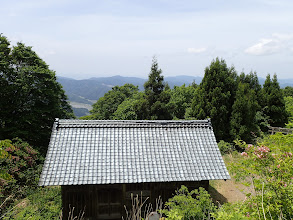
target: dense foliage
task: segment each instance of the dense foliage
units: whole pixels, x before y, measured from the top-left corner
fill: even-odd
[[[168,200],[165,204],[165,209],[161,211],[166,216],[168,220],[178,220],[201,219],[211,219],[211,213],[216,212],[216,207],[213,203],[211,197],[205,189],[201,187],[198,190],[196,189],[189,192],[185,186],[181,186],[181,188],[177,191],[173,197]]]
[[[236,150],[234,145],[228,142],[226,142],[222,140],[218,142],[218,146],[221,153],[221,155],[231,154],[232,153]]]
[[[171,95],[170,100],[167,105],[168,110],[170,113],[172,117],[172,119],[181,119],[188,118],[190,117],[189,113],[191,110],[191,104],[194,97],[196,93],[197,85],[193,83],[189,86],[185,86],[185,84],[179,87],[180,86],[174,86],[174,90],[171,90]]]
[[[36,219],[44,219],[37,214],[36,204],[32,204],[31,208],[30,215],[25,214],[25,207],[29,203],[37,203],[38,196],[43,196],[46,190],[39,189],[37,185],[40,174],[43,161],[43,156],[47,148],[53,122],[56,117],[65,118],[73,117],[72,110],[61,86],[56,80],[56,76],[54,71],[50,70],[48,65],[29,47],[20,42],[15,46],[11,47],[8,39],[0,33],[0,138],[0,218],[9,219],[24,219],[32,217]],[[43,204],[38,206],[46,212],[50,208]],[[24,211],[19,217],[14,215],[15,210]],[[44,198],[43,203],[52,204]],[[50,216],[51,211],[43,216]],[[17,204],[19,200],[24,202]],[[59,211],[61,206],[59,201]],[[51,209],[55,209],[53,205]]]
[[[284,97],[286,110],[287,111],[288,119],[288,124],[286,126],[289,128],[293,128],[293,96],[286,96],[288,97]]]
[[[237,89],[236,94],[235,100],[233,104],[230,122],[231,127],[230,128],[230,133],[232,140],[243,139],[247,141],[251,141],[252,137],[251,133],[258,133],[258,128],[256,122],[256,113],[259,107],[256,94],[254,90],[250,88],[248,83],[244,83],[240,82]]]
[[[244,151],[240,155],[236,156],[229,166],[231,172],[237,180],[246,180],[248,183],[253,185],[256,193],[256,195],[247,194],[247,199],[241,206],[241,213],[251,217],[254,219],[259,218],[264,219],[268,218],[273,219],[293,219],[293,134],[284,135],[279,133],[266,138],[256,145],[246,144],[243,142],[238,142],[239,145],[243,147]],[[237,204],[233,207],[236,208]]]
[[[265,114],[269,116],[269,122],[270,126],[283,127],[287,121],[287,117],[285,107],[285,103],[282,90],[280,89],[279,82],[278,84],[276,73],[271,80],[270,75],[268,75],[263,86],[263,109]]]
[[[285,97],[289,96],[293,97],[293,87],[287,86],[283,89],[283,92]]]
[[[229,123],[232,111],[232,107],[235,97],[236,90],[237,86],[236,82],[237,76],[236,72],[233,67],[228,68],[224,60],[217,59],[212,62],[209,67],[206,67],[204,77],[201,83],[194,99],[192,103],[192,115],[197,119],[202,119],[211,118],[213,125],[215,134],[218,140],[229,140],[230,123]]]
[[[201,188],[198,190],[188,192],[187,188],[183,186],[169,201],[165,203],[165,208],[162,212],[166,216],[168,220],[177,219],[215,219],[219,220],[252,219],[293,219],[293,213],[293,134],[285,135],[280,133],[263,138],[257,145],[247,144],[241,140],[236,143],[243,149],[243,153],[234,152],[233,156],[228,165],[228,169],[235,179],[246,185],[253,185],[254,193],[246,194],[246,200],[234,203],[225,203],[224,205],[216,206],[211,202],[208,192]],[[226,143],[221,142],[224,150],[231,148]]]
[[[33,51],[31,47],[26,46],[22,43],[17,43],[17,45],[11,48],[9,42],[6,37],[0,34],[0,92],[1,96],[0,101],[1,105],[0,110],[0,139],[11,139],[15,137],[19,137],[35,146],[43,147],[42,151],[46,151],[51,131],[53,121],[55,117],[66,118],[73,117],[72,110],[67,101],[67,98],[60,84],[56,80],[55,72],[49,69],[48,65]]]
[[[293,87],[291,87],[287,86],[283,91],[284,91],[284,96],[285,106],[288,118],[288,123],[286,125],[287,128],[293,128]]]
[[[9,140],[4,140],[0,141],[0,165],[1,169],[0,174],[0,198],[1,210],[5,210],[6,207],[12,202],[16,200],[24,197],[30,194],[37,186],[38,181],[41,170],[41,164],[43,160],[39,153],[35,150],[28,144],[18,139],[13,142]]]
[[[7,210],[1,217],[6,220],[11,219],[19,220],[28,219],[33,219],[38,220],[42,219],[47,220],[58,219],[62,219],[62,210],[61,191],[61,187],[47,187],[45,188],[39,188],[25,198],[21,200],[17,203],[12,208]]]
[[[146,114],[147,102],[145,98],[145,94],[143,92],[139,92],[132,97],[128,98],[121,103],[116,110],[113,115],[113,119],[118,120],[136,120],[146,118],[147,116]]]
[[[91,116],[87,118],[98,119],[113,119],[113,115],[116,110],[121,103],[128,98],[130,98],[136,94],[138,93],[138,87],[131,84],[126,84],[123,86],[116,86],[114,87],[102,97],[93,105],[93,109],[91,110],[92,116]]]

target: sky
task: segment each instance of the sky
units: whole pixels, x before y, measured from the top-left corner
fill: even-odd
[[[203,76],[205,68],[217,57],[224,59],[229,67],[234,66],[238,73],[254,71],[261,77],[276,73],[279,78],[293,78],[293,0],[207,0],[203,1],[185,0],[48,0],[44,1],[36,0],[0,0],[0,31],[14,46],[18,42],[23,42],[26,46],[31,46],[58,76],[68,77],[78,79],[119,75],[147,78],[152,64],[152,57],[156,56],[164,76],[176,76],[180,75]]]

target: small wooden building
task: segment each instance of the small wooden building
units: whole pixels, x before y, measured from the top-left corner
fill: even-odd
[[[46,186],[60,185],[62,189],[63,212],[65,217],[73,207],[76,215],[83,210],[86,219],[120,219],[125,213],[124,205],[129,208],[131,204],[131,194],[138,195],[154,204],[159,195],[165,202],[181,185],[185,185],[190,189],[201,187],[208,188],[209,180],[218,179],[230,179],[229,175],[218,148],[210,120],[174,121],[124,121],[102,120],[60,120],[56,119],[53,128],[50,142],[39,185]]]

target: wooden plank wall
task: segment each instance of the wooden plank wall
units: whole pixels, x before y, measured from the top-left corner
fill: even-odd
[[[68,219],[69,213],[73,211],[73,216],[81,215],[84,211],[84,217],[89,220],[100,219],[98,220],[107,219],[119,219],[126,214],[124,204],[130,211],[132,202],[131,199],[131,194],[134,196],[138,195],[143,202],[147,199],[146,204],[151,203],[154,211],[156,208],[156,201],[160,196],[163,202],[164,202],[174,195],[176,189],[179,189],[183,185],[187,186],[191,190],[201,187],[208,189],[209,181],[202,181],[198,182],[176,182],[154,183],[117,184],[95,185],[62,186],[63,219]]]

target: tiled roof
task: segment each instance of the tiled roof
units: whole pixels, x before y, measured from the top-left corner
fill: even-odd
[[[130,121],[96,120],[56,120],[53,127],[50,143],[40,179],[39,184],[43,186],[54,185],[106,184],[121,183],[158,182],[183,181],[194,181],[218,179],[230,179],[229,175],[218,148],[210,121],[206,120],[180,121]]]

